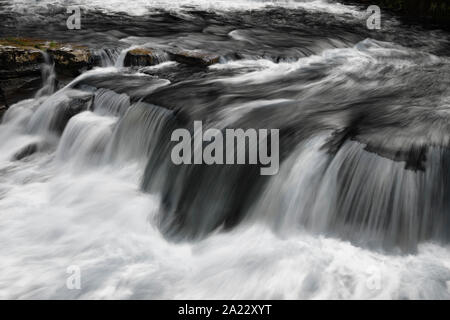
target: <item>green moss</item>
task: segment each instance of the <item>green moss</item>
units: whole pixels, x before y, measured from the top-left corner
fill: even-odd
[[[45,47],[45,41],[37,39],[25,38],[20,38],[9,37],[1,39],[0,40],[0,45],[5,45],[18,47],[23,48],[35,48],[39,49],[43,47]]]
[[[27,46],[27,41],[24,41],[26,40],[19,38],[15,38],[9,37],[5,39],[4,38],[4,42],[8,42],[6,43],[20,46]]]

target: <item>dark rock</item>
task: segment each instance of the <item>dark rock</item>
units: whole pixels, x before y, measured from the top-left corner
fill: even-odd
[[[0,98],[0,104],[6,100],[5,97],[7,94],[9,103],[14,103],[24,98],[29,98],[27,91],[31,86],[35,92],[40,86],[41,82],[41,64],[45,61],[43,53],[38,45],[39,41],[35,40],[14,38],[0,39],[0,84],[3,92]],[[8,102],[4,106],[2,114],[6,110]]]
[[[221,56],[197,51],[185,50],[176,50],[174,51],[170,51],[169,54],[173,60],[177,61],[177,62],[191,65],[200,66],[206,67],[214,64],[219,62]]]
[[[54,42],[34,39],[16,38],[9,38],[5,39],[0,39],[0,79],[27,76],[31,74],[40,74],[40,64],[45,61],[44,52],[47,52],[55,64],[57,71],[72,76],[77,76],[85,69],[92,68],[94,59],[89,48],[84,46],[58,43]]]
[[[57,72],[70,76],[76,76],[82,73],[82,71],[89,69],[93,67],[93,59],[89,49],[87,47],[75,46],[68,45],[66,46],[62,46],[56,49],[48,48],[47,52],[52,58],[55,64]]]
[[[400,147],[397,145],[390,143],[390,141],[382,143],[364,136],[356,136],[352,139],[365,145],[364,150],[378,155],[379,156],[398,162],[403,162],[406,170],[417,171],[425,171],[425,166],[427,159],[427,153],[429,149],[429,145],[418,143],[405,143]]]
[[[349,126],[342,129],[335,130],[327,141],[322,147],[322,149],[327,151],[329,154],[334,155],[338,152],[344,143],[348,140],[353,139],[357,132],[357,127],[353,126]]]
[[[55,42],[36,39],[18,38],[8,38],[4,39],[0,39],[0,85],[3,91],[0,97],[0,103],[4,102],[6,93],[10,104],[20,100],[32,97],[37,90],[42,86],[42,63],[47,62],[55,64],[55,69],[58,80],[66,80],[63,82],[68,82],[83,71],[94,66],[95,60],[89,48],[80,45],[64,44]]]
[[[50,130],[55,132],[61,135],[67,124],[72,117],[84,111],[92,109],[92,105],[94,96],[92,92],[77,92],[70,96],[68,101],[64,101],[59,104],[52,115],[49,127]]]
[[[0,103],[3,103],[3,105],[0,105],[0,122],[4,113],[8,108],[9,107],[6,96],[2,88],[0,86]]]
[[[39,74],[37,75],[33,75],[7,79],[8,80],[0,80],[0,86],[2,87],[6,100],[1,98],[0,95],[0,109],[2,109],[2,104],[5,111],[11,105],[19,101],[33,97],[37,90],[42,87],[42,82],[41,75]],[[4,104],[5,100],[7,103],[7,105]]]
[[[33,74],[40,74],[40,64],[44,61],[42,52],[40,50],[32,48],[20,48],[18,47],[1,45],[0,41],[0,79],[16,78]]]
[[[38,149],[38,147],[37,143],[33,143],[26,146],[17,152],[14,156],[14,160],[21,160],[35,153]]]
[[[0,98],[2,102],[3,102],[5,107],[8,108],[8,105],[6,96],[2,88],[0,86]]]
[[[124,66],[126,67],[133,66],[149,66],[158,64],[160,62],[156,53],[153,49],[139,48],[135,49],[134,49],[127,52],[124,62]]]

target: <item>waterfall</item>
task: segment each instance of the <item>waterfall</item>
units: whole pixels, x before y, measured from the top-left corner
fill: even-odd
[[[411,28],[385,13],[382,33],[367,29],[360,8],[327,1],[155,1],[122,2],[97,0],[81,1],[87,17],[79,31],[57,34],[68,43],[77,42],[97,48],[93,54],[99,66],[84,71],[63,87],[58,85],[53,61],[46,52],[42,72],[42,87],[27,98],[9,106],[0,123],[0,269],[0,298],[139,299],[143,298],[200,299],[232,298],[241,299],[449,299],[450,261],[449,143],[450,139],[450,66],[448,33]],[[277,130],[277,141],[265,137],[267,155],[279,154],[279,171],[273,175],[261,175],[262,163],[175,164],[171,154],[178,142],[172,139],[176,128],[193,137],[190,146],[193,154],[211,146],[226,130]],[[39,39],[53,35],[44,27],[60,20],[47,12],[47,6],[66,10],[58,0],[47,0],[31,5],[29,11],[41,15],[16,15],[24,5],[21,1],[8,2],[9,16],[19,30]],[[193,61],[173,61],[172,50],[210,54],[222,57],[209,66]],[[128,52],[147,47],[155,60],[145,66],[125,62]],[[66,268],[77,265],[82,271],[82,289],[66,289]],[[241,147],[231,148],[225,143],[222,150],[225,158],[238,158],[238,149],[250,157],[250,136]],[[215,130],[214,139],[194,141],[208,129]],[[367,285],[374,273],[380,280],[379,288]],[[10,23],[0,27],[2,34],[11,34]],[[199,121],[203,126],[200,131],[193,126]]]
[[[42,81],[43,84],[41,89],[36,93],[36,97],[46,96],[50,95],[55,92],[57,80],[56,79],[55,66],[50,56],[47,52],[43,51],[42,50],[42,54],[44,58],[44,63],[41,65]]]
[[[111,67],[115,65],[117,60],[119,59],[121,52],[122,51],[114,48],[106,48],[104,49],[96,50],[95,52],[95,56],[99,56],[100,60],[100,66],[103,67]]]

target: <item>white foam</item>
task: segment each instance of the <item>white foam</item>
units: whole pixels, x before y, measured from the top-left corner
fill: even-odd
[[[243,69],[243,74],[211,80],[214,82],[222,82],[234,84],[247,83],[255,84],[268,83],[281,79],[292,74],[310,68],[314,68],[320,65],[327,67],[329,76],[321,81],[337,79],[344,77],[349,73],[372,72],[375,76],[379,68],[388,65],[398,69],[419,65],[433,65],[441,63],[444,59],[425,52],[416,51],[388,42],[377,41],[369,38],[357,43],[354,47],[348,48],[341,48],[327,49],[318,54],[300,58],[296,61],[275,63],[266,59],[229,61],[225,63],[210,66],[209,68],[218,70],[229,69],[236,70]],[[317,86],[317,83],[309,83],[308,86]]]
[[[345,14],[360,16],[361,12],[354,6],[343,5],[337,2],[331,2],[324,0],[301,1],[289,0],[188,0],[137,0],[125,2],[121,0],[79,0],[73,1],[51,0],[44,0],[31,4],[26,0],[13,0],[11,9],[23,13],[31,11],[35,8],[45,8],[49,5],[63,5],[67,6],[74,5],[80,5],[85,9],[98,9],[107,12],[125,12],[131,15],[139,16],[160,10],[175,10],[173,11],[197,9],[212,11],[245,10],[252,10],[263,9],[270,6],[274,7],[295,8],[301,8],[313,11],[324,11],[340,15]]]
[[[108,127],[115,122],[113,118],[85,112],[71,119],[58,145],[58,154],[64,153],[65,157],[54,159],[54,152],[40,154],[25,161],[0,161],[0,269],[0,298],[70,299],[75,298],[98,299],[158,298],[179,299],[357,299],[450,298],[446,284],[450,279],[450,247],[427,243],[420,245],[417,255],[386,255],[354,246],[347,242],[303,232],[293,232],[280,237],[264,222],[247,221],[230,232],[213,234],[202,241],[190,243],[170,243],[159,233],[156,221],[160,203],[158,195],[142,193],[138,187],[143,168],[130,158],[120,166],[111,166],[106,163],[96,167],[81,165],[76,168],[67,165],[74,161],[84,164],[75,146],[81,151],[97,143],[89,138],[108,135]],[[68,266],[78,266],[81,272],[81,290],[71,290],[66,286]],[[0,132],[10,131],[10,139],[17,145],[22,133],[10,129],[15,124],[9,122],[0,126]],[[314,146],[298,166],[309,167],[318,161]],[[0,144],[0,155],[10,151],[11,144]],[[305,183],[312,177],[304,176]],[[19,104],[11,108],[24,108]]]

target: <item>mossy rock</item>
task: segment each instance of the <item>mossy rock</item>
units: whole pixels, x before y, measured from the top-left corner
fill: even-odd
[[[88,47],[74,44],[67,44],[54,41],[26,38],[10,38],[0,39],[0,69],[10,71],[0,73],[0,78],[4,78],[27,75],[38,72],[40,69],[39,65],[45,61],[43,52],[47,52],[54,62],[58,72],[66,75],[73,76],[80,74],[81,70],[89,68],[93,66],[93,60],[92,55]]]

